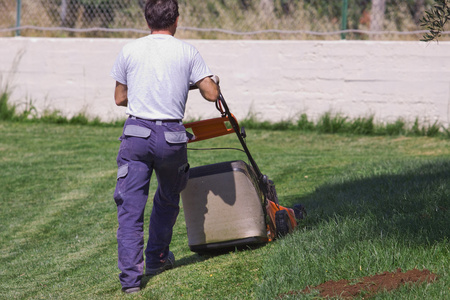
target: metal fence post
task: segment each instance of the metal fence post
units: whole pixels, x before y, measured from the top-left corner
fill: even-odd
[[[17,0],[17,12],[16,23],[16,27],[20,27],[21,15],[21,0]],[[20,31],[18,28],[16,31],[16,36],[20,36]]]
[[[348,7],[348,0],[343,0],[342,3],[342,13],[341,26],[341,30],[347,30],[347,25]],[[341,33],[341,39],[346,39],[346,33]]]

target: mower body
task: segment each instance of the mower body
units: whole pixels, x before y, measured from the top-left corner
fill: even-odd
[[[187,230],[189,247],[193,252],[206,252],[216,250],[222,250],[255,244],[268,243],[267,228],[263,209],[264,197],[258,187],[256,175],[251,167],[242,161],[232,161],[196,167],[190,170],[190,177],[186,187],[181,194]]]

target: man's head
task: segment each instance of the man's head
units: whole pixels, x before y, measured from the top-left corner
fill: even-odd
[[[145,16],[147,23],[149,27],[152,31],[159,30],[167,29],[174,25],[179,15],[178,8],[178,0],[147,0],[145,7]]]

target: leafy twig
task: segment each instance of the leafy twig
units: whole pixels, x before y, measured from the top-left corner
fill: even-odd
[[[444,27],[447,22],[450,21],[450,0],[435,0],[435,3],[430,11],[426,11],[424,17],[420,21],[422,26],[428,28],[429,32],[425,34],[421,40],[427,42],[435,40],[438,40],[444,30]]]

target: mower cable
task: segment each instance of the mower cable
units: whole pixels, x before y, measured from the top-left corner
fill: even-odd
[[[240,151],[245,153],[245,151],[241,149],[237,148],[187,148],[187,150],[203,151],[216,150],[233,150]]]

